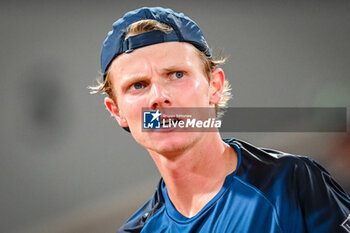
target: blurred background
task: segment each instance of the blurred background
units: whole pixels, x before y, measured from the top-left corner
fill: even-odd
[[[222,50],[231,57],[223,67],[233,89],[233,98],[230,103],[230,107],[346,107],[349,121],[350,97],[350,1],[188,1],[182,0],[160,1],[43,1],[18,1],[0,1],[1,56],[0,101],[1,106],[0,123],[0,233],[112,233],[149,198],[157,184],[160,176],[148,153],[135,142],[130,134],[123,131],[105,110],[102,95],[90,95],[87,86],[92,85],[99,74],[99,56],[101,45],[113,23],[127,11],[144,6],[163,6],[188,15],[198,23],[216,55]],[[338,182],[350,192],[350,133],[268,133],[225,133],[222,137],[236,137],[256,145],[309,156],[317,160],[332,173]]]

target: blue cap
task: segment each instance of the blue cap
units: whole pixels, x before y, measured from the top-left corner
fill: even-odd
[[[205,53],[206,56],[211,57],[211,52],[203,35],[200,29],[196,23],[182,13],[177,13],[170,9],[159,7],[144,7],[127,13],[113,24],[113,30],[108,33],[108,35],[103,44],[101,55],[101,70],[105,77],[105,73],[113,59],[120,54],[132,52],[135,49],[146,46],[159,43],[175,41],[182,42],[188,42],[195,46],[196,48]],[[146,19],[152,19],[169,25],[173,28],[173,32],[167,33],[160,31],[152,31],[129,37],[125,40],[125,34],[129,25],[141,20],[145,20]]]

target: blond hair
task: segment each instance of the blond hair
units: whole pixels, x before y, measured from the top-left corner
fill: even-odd
[[[126,32],[126,38],[132,36],[140,34],[151,31],[157,30],[162,31],[166,33],[170,33],[173,29],[172,27],[167,24],[154,20],[141,20],[134,23],[129,26]],[[111,79],[109,73],[109,67],[103,76],[106,78],[102,83],[98,78],[96,86],[90,86],[91,94],[100,93],[107,94],[117,105],[117,100],[115,95],[113,91]],[[204,53],[197,49],[196,50],[203,65],[203,71],[206,75],[209,83],[210,77],[213,70],[224,63],[228,58],[220,58],[216,59],[207,57]],[[224,83],[224,88],[221,99],[215,106],[216,111],[219,117],[224,113],[221,110],[227,106],[227,102],[231,97],[231,88],[229,83],[226,79]]]

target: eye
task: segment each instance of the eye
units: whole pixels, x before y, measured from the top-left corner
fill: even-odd
[[[173,75],[177,78],[175,79],[179,79],[183,78],[184,74],[185,73],[181,71],[177,71],[176,73],[175,71]]]
[[[133,84],[132,87],[133,89],[137,90],[143,88],[144,86],[141,82],[137,82]]]

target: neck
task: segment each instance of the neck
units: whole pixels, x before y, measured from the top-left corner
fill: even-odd
[[[173,153],[171,157],[157,153],[153,151],[149,151],[161,174],[167,187],[168,195],[176,209],[183,215],[187,217],[191,217],[197,214],[221,189],[227,175],[231,173],[235,170],[237,163],[237,155],[233,149],[222,141],[219,133],[209,133],[188,149],[179,152],[175,157]]]

